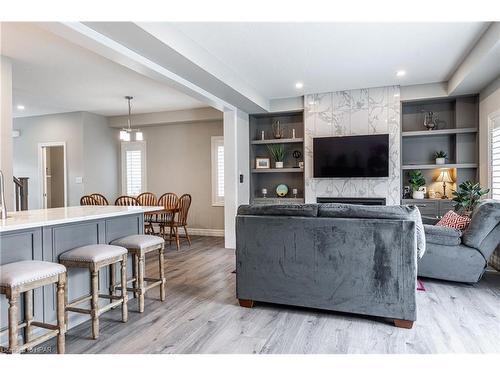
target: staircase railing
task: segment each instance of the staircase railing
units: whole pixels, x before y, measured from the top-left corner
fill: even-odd
[[[28,210],[28,179],[30,178],[24,177],[14,177],[15,191],[15,201],[16,211],[24,210]]]

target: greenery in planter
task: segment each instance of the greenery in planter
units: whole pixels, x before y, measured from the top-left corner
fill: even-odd
[[[455,203],[455,211],[459,211],[464,213],[465,215],[470,216],[472,212],[478,203],[482,196],[486,195],[489,191],[489,189],[484,189],[477,183],[470,181],[465,181],[459,185],[458,190],[455,190],[451,193],[455,196],[452,200],[457,203]]]
[[[409,179],[408,181],[412,189],[412,191],[418,191],[421,186],[425,186],[426,182],[424,177],[421,171],[419,170],[409,171]]]
[[[267,146],[267,147],[274,160],[277,162],[283,162],[286,154],[284,145],[282,144],[271,144]]]
[[[441,150],[442,151],[437,151],[434,155],[434,159],[441,158],[447,158],[447,156],[446,152],[445,152]]]

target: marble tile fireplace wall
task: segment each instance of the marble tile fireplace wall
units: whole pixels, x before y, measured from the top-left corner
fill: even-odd
[[[337,92],[306,95],[304,99],[305,147],[305,203],[315,203],[318,197],[354,197],[385,198],[388,205],[399,204],[401,195],[400,152],[400,86],[388,86],[382,87],[341,91]],[[389,134],[389,178],[351,178],[313,179],[313,138],[327,136],[369,135],[372,134]]]

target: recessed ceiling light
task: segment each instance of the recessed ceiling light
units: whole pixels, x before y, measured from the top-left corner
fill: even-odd
[[[398,76],[396,77],[402,77],[406,75],[406,71],[402,70],[398,70],[400,71],[397,71],[396,75]]]
[[[304,86],[302,82],[298,82],[295,84],[295,88],[298,89],[302,89],[303,87]]]
[[[17,105],[17,109],[20,110],[24,110],[25,108],[25,106],[23,105]]]

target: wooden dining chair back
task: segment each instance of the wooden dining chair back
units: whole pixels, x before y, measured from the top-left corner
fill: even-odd
[[[117,206],[139,206],[139,204],[136,198],[135,197],[127,196],[121,196],[116,199],[115,204]]]
[[[98,202],[98,205],[109,205],[109,203],[105,196],[101,194],[97,193],[92,193],[94,194],[89,195],[93,198]]]
[[[184,194],[179,198],[178,213],[177,221],[180,226],[185,226],[187,225],[187,221],[189,210],[191,204],[192,198],[190,194]]]
[[[170,192],[164,194],[159,198],[158,203],[160,206],[164,206],[167,209],[176,209],[178,205],[179,199],[177,195],[174,193]]]
[[[158,204],[158,200],[155,194],[150,192],[144,192],[146,193],[141,193],[137,198],[137,200],[141,206],[157,206]]]
[[[141,206],[158,206],[158,200],[156,195],[150,192],[146,192],[140,194],[137,198],[137,200]],[[155,234],[153,223],[157,222],[157,214],[144,214],[144,218],[145,234]]]
[[[81,206],[92,205],[99,205],[99,204],[96,199],[91,196],[87,195],[83,196],[82,196],[80,200],[80,204]]]
[[[156,223],[158,223],[160,227],[160,235],[166,238],[166,228],[170,228],[170,233],[172,233],[172,225],[177,207],[178,207],[178,196],[174,193],[170,192],[162,195],[158,200],[158,205],[162,206],[168,211],[162,214],[158,214],[156,218]]]

